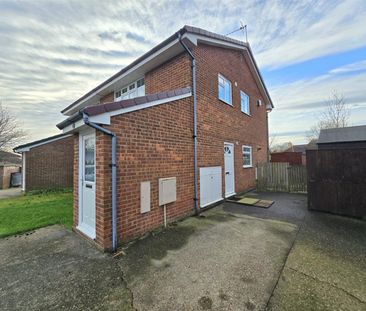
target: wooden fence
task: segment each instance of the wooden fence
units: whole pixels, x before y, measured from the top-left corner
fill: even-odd
[[[307,192],[307,178],[306,167],[302,166],[291,166],[287,163],[265,163],[257,165],[257,189],[261,191],[270,191],[293,192]]]

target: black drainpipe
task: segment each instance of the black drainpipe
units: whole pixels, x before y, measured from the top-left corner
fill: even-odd
[[[180,43],[189,55],[192,61],[192,75],[193,93],[194,125],[193,129],[194,149],[194,200],[195,214],[198,215],[200,211],[199,212],[198,199],[198,172],[197,139],[197,112],[196,89],[196,62],[195,58],[193,54],[190,50],[185,44],[182,40],[181,34],[179,31],[178,35],[179,41]]]

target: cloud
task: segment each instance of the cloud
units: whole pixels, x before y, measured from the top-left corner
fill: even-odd
[[[290,134],[288,136],[289,128],[296,132],[291,139],[300,142],[306,142],[306,133],[318,120],[319,116],[326,106],[329,98],[334,91],[344,96],[347,105],[351,110],[351,125],[365,124],[366,106],[366,94],[364,91],[364,87],[366,80],[366,70],[357,70],[363,67],[364,62],[359,62],[351,64],[333,69],[325,74],[315,78],[300,80],[270,89],[271,96],[275,104],[275,109],[270,114],[270,132],[276,135],[281,142],[291,140]],[[353,75],[346,74],[351,72]]]
[[[97,0],[81,1],[72,0],[66,1],[25,1],[1,0],[0,5],[0,99],[22,122],[31,139],[41,138],[56,131],[55,124],[63,118],[59,111],[160,42],[186,24],[204,28],[218,33],[225,34],[239,27],[241,19],[248,27],[248,35],[258,62],[262,68],[274,68],[357,47],[366,43],[366,30],[364,26],[366,2],[357,0],[341,1],[301,1],[295,2],[275,0],[271,1],[214,1],[209,0],[193,1],[170,1],[166,0],[142,1],[101,1]],[[305,106],[319,102],[328,91],[319,89],[316,80],[295,81],[291,86],[294,90],[278,87],[272,89],[276,107],[272,115],[280,115],[276,111],[289,112],[288,119],[295,120],[299,110],[291,109],[291,105]],[[320,77],[318,82],[326,86],[341,88],[335,77],[363,70],[349,67],[340,72],[329,72],[330,82],[326,83],[327,77]],[[342,89],[355,91],[351,98],[363,98],[361,92],[350,85],[354,83],[361,88],[364,77],[345,79]],[[243,40],[243,34],[239,32],[232,36]]]
[[[365,71],[366,69],[366,60],[365,60],[363,61],[362,61],[350,64],[337,68],[331,70],[330,73],[331,74],[338,74],[351,73],[359,71]]]
[[[265,31],[259,44],[254,44],[258,52],[257,56],[259,64],[264,67],[276,68],[322,56],[333,54],[357,48],[365,45],[366,39],[365,16],[366,8],[366,2],[361,0],[353,1],[327,1],[329,2],[318,1],[314,2],[302,1],[295,5],[289,5],[288,8],[275,2],[274,6],[275,16],[275,23],[268,29],[266,28],[262,31]],[[265,11],[264,15],[269,15]],[[267,24],[268,18],[264,23]]]

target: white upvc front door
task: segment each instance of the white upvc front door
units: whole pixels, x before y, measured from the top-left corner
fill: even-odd
[[[225,181],[225,197],[227,197],[231,196],[235,194],[235,189],[234,168],[234,144],[225,142],[224,145],[224,159]]]
[[[79,211],[78,230],[79,230],[94,240],[96,235],[96,218],[95,195],[96,178],[95,155],[95,130],[82,133],[80,133],[79,140]]]

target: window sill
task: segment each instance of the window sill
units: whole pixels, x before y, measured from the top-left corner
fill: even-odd
[[[243,165],[243,168],[253,168],[253,165]]]
[[[243,111],[241,111],[242,113],[249,117],[252,117],[252,115],[247,113]]]
[[[219,98],[218,97],[219,101],[220,101],[232,107],[233,107],[233,104],[225,101]]]

